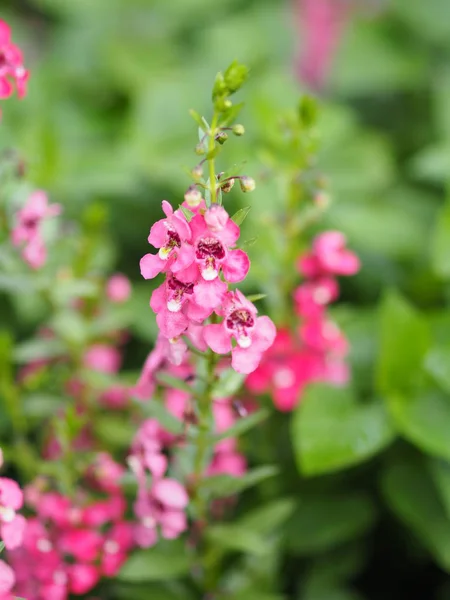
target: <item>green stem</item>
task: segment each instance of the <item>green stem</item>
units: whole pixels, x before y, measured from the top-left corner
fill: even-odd
[[[216,111],[214,112],[210,129],[209,136],[208,156],[212,156],[207,159],[209,164],[209,178],[211,198],[211,204],[217,203],[216,185],[215,164],[215,160],[213,155],[215,147],[215,140],[217,125],[218,115]]]

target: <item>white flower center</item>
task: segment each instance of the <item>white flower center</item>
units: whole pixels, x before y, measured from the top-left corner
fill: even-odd
[[[48,540],[44,538],[40,538],[37,542],[36,547],[37,545],[37,548],[40,552],[47,553],[51,551],[53,547],[52,543]]]
[[[104,545],[104,549],[106,553],[111,554],[117,554],[119,551],[120,547],[118,543],[116,541],[112,540],[107,540]]]
[[[251,343],[251,338],[247,335],[241,335],[237,338],[237,342],[240,347],[245,349],[246,348],[250,347]]]
[[[12,508],[8,507],[0,507],[0,517],[2,521],[8,523],[13,521],[16,515],[15,511]]]
[[[143,526],[150,529],[150,528],[154,528],[156,525],[156,520],[153,518],[155,517],[147,516],[143,518],[142,522]]]
[[[313,299],[317,304],[324,305],[329,303],[331,299],[331,294],[329,290],[325,287],[319,287],[314,291],[313,295]]]
[[[178,312],[182,309],[182,304],[179,299],[172,299],[167,302],[167,307],[170,312]]]

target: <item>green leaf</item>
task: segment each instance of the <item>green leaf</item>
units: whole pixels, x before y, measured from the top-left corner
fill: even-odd
[[[266,409],[261,409],[253,413],[252,413],[245,417],[239,418],[233,425],[233,426],[214,437],[214,440],[217,442],[224,439],[238,437],[262,422],[269,416],[269,411]]]
[[[241,387],[245,378],[242,374],[237,373],[234,369],[230,368],[221,372],[217,381],[214,385],[212,393],[213,399],[229,398],[235,395]]]
[[[207,123],[203,117],[196,111],[193,109],[189,109],[189,113],[194,120],[202,131],[206,134],[209,129],[209,127]]]
[[[440,346],[432,349],[425,357],[425,367],[428,373],[433,376],[434,380],[438,383],[443,390],[450,393],[450,371],[449,367],[450,363],[450,346]]]
[[[96,435],[104,442],[112,445],[117,448],[128,448],[135,434],[136,429],[130,421],[118,415],[107,414],[96,417],[96,418],[93,424]]]
[[[240,226],[244,221],[248,214],[251,208],[250,206],[238,210],[231,218],[236,224]]]
[[[379,358],[377,366],[377,386],[383,392],[388,392],[392,390],[409,389],[420,380],[422,362],[429,345],[429,333],[427,321],[396,292],[390,292],[384,296],[380,309],[380,345],[378,354]]]
[[[382,487],[386,499],[394,513],[412,530],[425,546],[433,555],[442,568],[450,572],[450,523],[434,487],[433,482],[423,463],[419,460],[406,462],[404,459],[401,463],[395,463],[390,465],[383,474]]]
[[[307,388],[301,403],[296,409],[291,426],[291,436],[298,467],[305,475],[316,475],[335,471],[358,464],[372,457],[383,449],[392,441],[394,434],[387,411],[381,402],[377,400],[361,404],[357,403],[351,390],[334,388],[323,385],[314,385]]]
[[[190,222],[195,215],[194,214],[194,213],[187,208],[181,205],[179,205],[179,208],[183,214],[186,219],[187,222]]]
[[[241,161],[243,162],[233,164],[232,167],[221,173],[220,181],[224,181],[226,179],[240,175],[243,168],[247,163],[247,161]]]
[[[262,294],[258,294],[248,295],[247,298],[250,302],[255,302],[259,300],[263,299],[267,297],[267,294],[261,293]]]
[[[63,345],[59,340],[55,339],[38,338],[30,341],[19,344],[14,351],[14,360],[20,363],[28,363],[36,360],[45,359],[51,359],[61,356],[65,353],[65,349]]]
[[[316,99],[311,96],[306,95],[301,98],[299,105],[299,114],[300,122],[304,128],[309,128],[316,124],[318,113],[318,108]]]
[[[171,433],[178,435],[183,432],[183,423],[167,410],[163,403],[154,398],[153,398],[146,401],[136,400],[136,402],[142,409],[146,416],[154,418],[160,423],[163,428]]]
[[[188,551],[184,544],[181,540],[167,542],[159,542],[158,545],[147,550],[141,550],[134,552],[122,568],[117,577],[121,581],[137,582],[167,580],[171,580],[185,575],[190,571],[191,561]]]
[[[27,417],[42,418],[42,419],[54,416],[56,412],[63,404],[63,400],[60,396],[38,393],[27,396],[23,399],[23,412]]]
[[[444,460],[434,459],[430,459],[428,464],[430,473],[446,513],[448,519],[450,519],[450,463]]]
[[[264,537],[254,531],[245,529],[237,523],[229,524],[211,525],[206,529],[205,534],[208,540],[213,544],[225,550],[243,552],[256,555],[264,555],[268,550]]]
[[[450,198],[448,198],[445,203],[438,216],[434,232],[431,241],[431,259],[434,272],[439,276],[445,279],[450,278]]]
[[[236,104],[225,110],[221,113],[219,121],[219,126],[223,127],[231,125],[235,120],[241,111],[244,106],[243,102]]]
[[[193,394],[193,390],[191,386],[183,380],[165,373],[161,372],[156,375],[157,381],[165,385],[170,388],[177,389],[185,392],[189,394]]]
[[[312,554],[319,553],[359,537],[374,525],[376,514],[375,506],[368,495],[357,493],[350,493],[345,495],[335,494],[314,494],[302,497],[300,505],[296,513],[286,524],[286,544],[295,554],[308,556]]]
[[[447,397],[439,390],[421,390],[411,394],[392,394],[387,397],[387,403],[398,430],[403,436],[427,453],[450,460],[450,403]]]
[[[296,502],[291,498],[282,498],[267,503],[252,510],[239,520],[241,526],[249,530],[253,530],[265,535],[278,530],[282,525],[292,514],[296,507]]]
[[[263,481],[278,474],[279,470],[276,466],[261,466],[246,472],[242,477],[235,477],[225,474],[215,475],[205,478],[202,483],[202,487],[205,487],[210,497],[225,498],[239,493],[258,484]]]

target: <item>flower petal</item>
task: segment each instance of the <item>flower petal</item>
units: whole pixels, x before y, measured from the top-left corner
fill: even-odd
[[[223,325],[215,324],[205,325],[203,333],[205,341],[211,349],[215,352],[219,354],[225,354],[231,351],[232,346],[230,337],[224,329]]]
[[[250,261],[247,254],[241,249],[230,250],[226,260],[222,265],[222,270],[225,278],[228,282],[235,283],[242,281],[246,276],[250,267]]]
[[[217,278],[212,281],[205,281],[203,280],[194,287],[194,297],[195,303],[206,308],[213,309],[221,304],[227,291],[227,287],[226,283]]]
[[[140,271],[142,276],[146,279],[151,279],[155,277],[165,269],[167,265],[167,261],[161,259],[158,254],[154,255],[147,253],[140,261]]]
[[[174,479],[166,478],[154,483],[151,492],[152,496],[162,504],[170,508],[181,509],[185,508],[189,502],[189,497],[183,485]]]

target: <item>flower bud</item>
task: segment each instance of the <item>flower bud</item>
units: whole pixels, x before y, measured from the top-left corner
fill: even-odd
[[[194,167],[191,172],[192,177],[196,180],[200,180],[202,178],[203,174],[203,169],[201,165],[199,164]]]
[[[242,176],[240,179],[240,186],[242,191],[245,192],[250,192],[254,190],[256,186],[255,181],[253,178],[246,176]]]
[[[205,154],[205,149],[203,143],[198,143],[195,148],[195,152],[197,155],[201,155]]]
[[[222,145],[226,142],[228,138],[228,134],[225,132],[220,132],[217,136],[217,141]]]
[[[233,134],[237,136],[241,136],[244,135],[245,131],[245,129],[243,125],[241,124],[235,124],[234,126],[233,124],[232,130]]]
[[[227,180],[220,186],[223,193],[229,193],[233,187],[235,182],[235,178],[231,178]]]
[[[202,196],[200,192],[195,185],[191,185],[188,189],[184,195],[184,199],[186,203],[189,207],[196,207],[200,204],[202,200]]]

